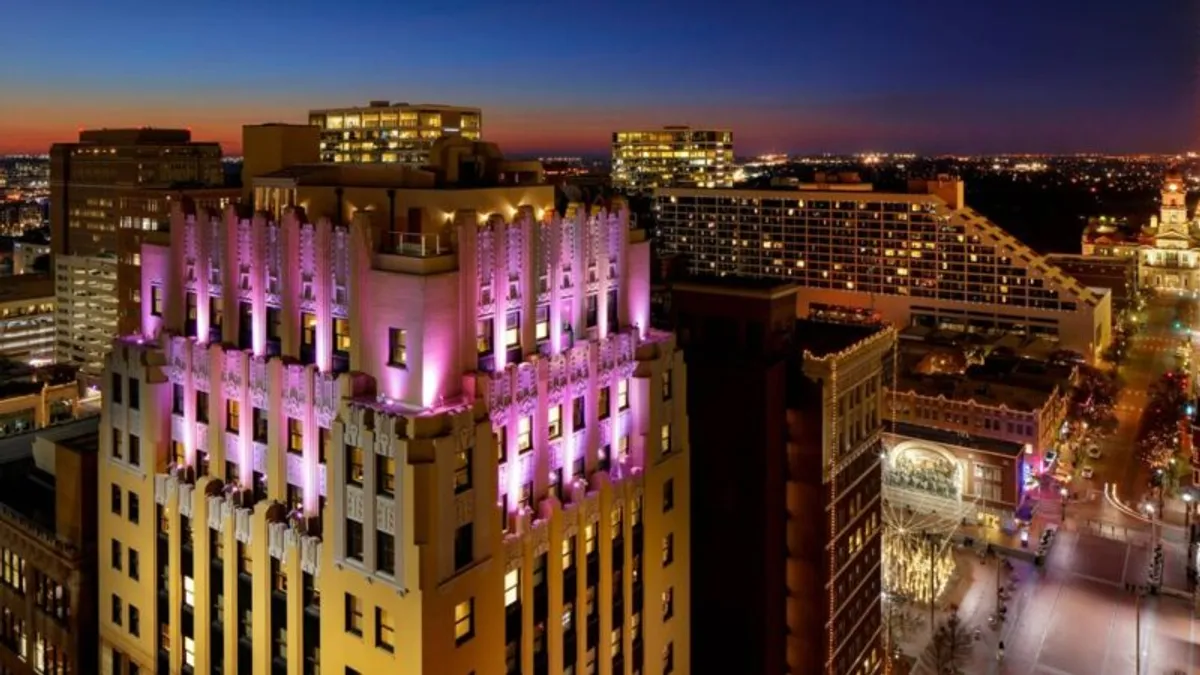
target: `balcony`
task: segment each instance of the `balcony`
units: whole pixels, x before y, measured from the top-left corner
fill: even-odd
[[[451,233],[424,233],[390,232],[385,234],[375,264],[380,270],[412,274],[437,274],[452,271],[456,268],[457,259],[454,254],[454,241]]]

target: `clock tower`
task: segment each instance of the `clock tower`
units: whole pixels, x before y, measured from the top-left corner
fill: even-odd
[[[1177,238],[1187,239],[1190,235],[1186,203],[1186,189],[1182,174],[1177,170],[1173,169],[1167,172],[1164,186],[1161,195],[1161,211],[1158,237]]]

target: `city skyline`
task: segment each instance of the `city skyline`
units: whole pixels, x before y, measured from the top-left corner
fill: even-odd
[[[55,141],[72,141],[79,128],[146,126],[191,128],[196,139],[220,142],[228,154],[240,153],[240,125],[273,121],[302,123],[311,108],[359,105],[378,98],[482,107],[487,120],[485,137],[514,153],[604,153],[618,128],[679,124],[731,128],[738,153],[887,151],[940,152],[1175,152],[1191,149],[1196,139],[1195,50],[1190,46],[1196,10],[1159,0],[1131,6],[1111,0],[1090,4],[1086,14],[1024,0],[997,8],[953,5],[945,0],[929,0],[903,7],[873,1],[850,8],[748,7],[735,14],[710,1],[635,6],[622,0],[606,5],[608,15],[629,19],[593,27],[546,3],[426,5],[395,12],[370,0],[345,9],[364,19],[330,24],[312,3],[238,5],[216,1],[199,14],[133,0],[108,13],[74,0],[10,8],[8,23],[26,27],[8,37],[11,52],[22,54],[23,68],[0,73],[0,88],[10,94],[0,112],[0,153],[43,152]],[[70,25],[48,20],[55,9],[71,13]]]

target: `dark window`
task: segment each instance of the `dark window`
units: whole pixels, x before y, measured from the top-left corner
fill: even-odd
[[[207,423],[209,419],[209,413],[208,406],[209,400],[208,393],[203,391],[197,391],[195,399],[196,401],[196,421],[204,423]]]
[[[112,373],[111,378],[110,392],[109,392],[111,399],[114,403],[122,403],[123,399],[122,394],[122,376],[118,373]]]
[[[674,498],[673,479],[669,479],[665,481],[663,488],[663,512],[665,513],[670,512],[673,508]]]
[[[258,408],[252,408],[253,426],[253,441],[261,443],[268,443],[268,420],[265,410]]]
[[[122,491],[120,487],[115,484],[111,484],[111,512],[116,515],[121,515],[122,507]]]
[[[163,292],[161,287],[154,285],[156,286],[151,286],[151,315],[161,317],[163,313]]]
[[[393,535],[376,530],[376,570],[389,574],[394,574],[395,566],[395,554],[394,539]]]
[[[137,411],[140,407],[140,382],[135,378],[129,378],[128,382],[129,392],[129,408]]]
[[[138,550],[129,547],[128,554],[128,572],[131,579],[138,580],[140,576],[140,560]]]
[[[345,593],[345,630],[349,633],[360,636],[362,635],[364,619],[363,614],[363,601],[350,593]]]
[[[120,599],[117,595],[113,594],[111,597],[111,621],[116,625],[122,625],[122,603]]]
[[[364,546],[363,535],[363,527],[361,523],[347,519],[346,524],[345,538],[346,546],[346,557],[352,559],[362,562]]]
[[[130,490],[128,502],[128,518],[131,523],[138,524],[140,517],[140,497],[135,493]]]
[[[185,393],[184,386],[180,384],[174,384],[172,390],[172,414],[184,415],[185,399],[184,401]]]
[[[407,330],[398,328],[389,328],[389,366],[407,367]]]
[[[131,434],[129,438],[129,453],[128,451],[129,463],[133,466],[140,466],[140,437]]]
[[[455,489],[456,494],[464,492],[472,488],[472,475],[473,469],[472,462],[474,449],[471,445],[459,448],[456,452],[456,461],[454,477]]]
[[[585,399],[582,395],[573,399],[572,408],[573,424],[576,431],[583,429],[586,423],[585,406]]]
[[[470,565],[473,561],[473,523],[466,523],[456,529],[455,533],[454,542],[455,569],[459,570]]]

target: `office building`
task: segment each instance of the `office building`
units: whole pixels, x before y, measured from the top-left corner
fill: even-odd
[[[38,260],[44,257],[48,260],[51,253],[51,248],[49,244],[32,238],[23,238],[15,241],[13,245],[13,275],[19,275],[37,272]],[[49,272],[48,265],[43,271]]]
[[[95,675],[101,672],[97,662],[96,589],[96,508],[99,497],[96,486],[98,417],[92,417],[49,430],[0,441],[0,594],[0,671],[22,675],[28,673]],[[120,508],[124,495],[113,495],[115,508]]]
[[[412,104],[403,102],[371,101],[368,106],[309,111],[309,124],[320,129],[320,160],[326,162],[396,163],[418,168],[429,165],[429,153],[435,141],[444,137],[460,137],[469,140],[480,140],[482,132],[482,111],[477,108],[430,104]]]
[[[768,280],[726,278],[679,284],[672,289],[671,312],[687,360],[692,492],[699,497],[692,503],[692,660],[697,672],[727,672],[731,654],[737,654],[737,672],[838,675],[882,672],[884,653],[881,641],[880,438],[886,357],[893,348],[895,332],[887,327],[821,323],[795,319],[796,286]]]
[[[307,186],[282,187],[283,171],[261,177],[254,189],[283,215],[176,211],[171,247],[145,247],[143,330],[120,340],[110,354],[103,406],[101,483],[135,493],[157,513],[134,524],[101,508],[100,537],[122,555],[136,549],[147,570],[138,580],[110,565],[109,545],[101,546],[101,656],[110,672],[478,673],[689,672],[688,442],[684,367],[671,335],[647,329],[649,244],[618,202],[609,211],[573,206],[563,218],[551,210],[553,187],[543,185],[457,186],[443,173],[347,165]]]
[[[88,303],[79,303],[76,285],[63,286],[63,275],[58,273],[59,301],[60,322],[57,353],[58,360],[80,366],[86,377],[97,378],[113,336],[138,329],[140,320],[140,249],[143,242],[165,241],[172,203],[184,198],[218,209],[238,198],[241,190],[225,188],[220,147],[218,143],[192,142],[190,131],[165,129],[106,129],[80,131],[78,142],[55,144],[51,150],[51,190],[50,201],[51,245],[56,264],[70,267],[70,276],[93,261],[104,261],[97,272],[106,282],[88,289]],[[92,311],[93,305],[105,308],[102,314]],[[75,313],[80,306],[87,307],[86,313]]]
[[[1138,267],[1138,279],[1144,286],[1158,290],[1178,292],[1200,290],[1200,215],[1188,213],[1187,198],[1187,181],[1178,169],[1170,169],[1165,176],[1160,196],[1160,214],[1151,217],[1147,225],[1133,228],[1105,220],[1090,221],[1082,236],[1082,255],[1136,259]]]
[[[35,364],[46,363],[53,360],[55,335],[55,312],[56,302],[53,278],[47,274],[23,274],[6,278],[0,289],[0,358]]]
[[[913,182],[908,193],[875,192],[865,183],[828,181],[821,175],[816,183],[789,190],[720,190],[664,189],[656,191],[656,214],[663,253],[681,258],[684,269],[694,275],[765,277],[795,283],[803,289],[797,296],[799,316],[828,311],[863,312],[898,326],[921,325],[986,334],[1014,333],[1044,336],[1092,360],[1111,342],[1110,293],[1085,287],[963,203],[963,182],[946,178]]]
[[[613,132],[612,142],[612,185],[619,189],[634,193],[669,187],[732,188],[735,168],[734,163],[732,132],[728,130],[694,129],[687,126],[668,126],[655,130]]]

